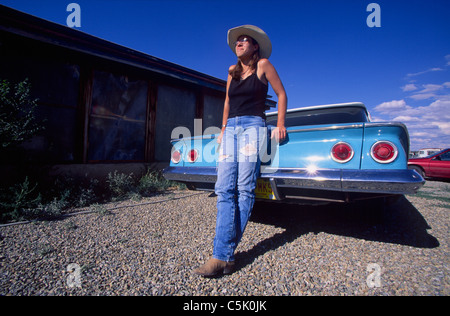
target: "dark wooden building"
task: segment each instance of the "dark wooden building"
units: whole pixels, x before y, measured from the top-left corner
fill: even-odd
[[[178,126],[184,126],[193,131],[195,117],[203,120],[203,127],[220,126],[226,85],[225,81],[98,38],[74,29],[38,18],[0,5],[0,79],[7,79],[12,82],[19,82],[28,77],[32,87],[33,96],[38,98],[37,118],[45,118],[45,131],[24,145],[28,159],[45,164],[80,164],[137,162],[144,163],[169,161],[171,131]]]

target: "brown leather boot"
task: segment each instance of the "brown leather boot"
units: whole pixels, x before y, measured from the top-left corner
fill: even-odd
[[[211,258],[203,265],[195,269],[194,272],[195,273],[202,276],[206,277],[210,277],[215,276],[221,273],[224,274],[231,274],[234,270],[235,263],[233,262],[229,262],[223,261],[213,258]]]

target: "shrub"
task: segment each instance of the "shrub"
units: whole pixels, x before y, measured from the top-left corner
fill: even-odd
[[[133,178],[133,173],[130,174],[118,173],[116,169],[113,174],[109,172],[106,182],[108,183],[109,189],[111,193],[114,198],[121,198],[125,197],[128,193],[133,191],[134,186],[135,182]]]
[[[185,188],[181,184],[166,180],[158,171],[149,171],[137,181],[132,174],[118,173],[116,169],[113,173],[109,173],[106,181],[108,185],[107,188],[109,195],[104,195],[98,179],[93,179],[87,184],[81,185],[71,178],[63,177],[57,179],[51,183],[51,187],[40,185],[31,181],[26,176],[23,182],[14,185],[8,188],[0,188],[0,209],[1,221],[14,221],[28,219],[49,219],[57,217],[64,213],[64,211],[70,208],[89,206],[91,209],[100,214],[108,214],[108,210],[104,206],[99,203],[120,199],[138,199],[166,190],[171,187]]]
[[[0,202],[1,214],[2,220],[6,219],[19,220],[23,219],[28,210],[33,209],[40,203],[42,199],[41,195],[37,191],[37,184],[32,185],[27,176],[24,181],[11,187],[7,189],[2,189],[0,192]]]
[[[15,85],[13,90],[11,84],[8,80],[5,79],[0,81],[0,138],[1,148],[6,148],[16,146],[33,137],[36,133],[45,128],[35,120],[34,112],[37,106],[37,99],[31,99],[31,86],[27,79]]]
[[[146,196],[156,192],[165,190],[174,185],[172,182],[167,180],[162,176],[160,172],[154,171],[148,171],[139,181],[138,188],[140,195]]]

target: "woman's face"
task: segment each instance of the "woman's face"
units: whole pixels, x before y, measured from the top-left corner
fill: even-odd
[[[253,40],[248,36],[244,35],[241,35],[237,40],[235,44],[236,52],[236,54],[238,58],[247,57],[251,57],[253,54],[258,48],[258,44],[253,44]]]

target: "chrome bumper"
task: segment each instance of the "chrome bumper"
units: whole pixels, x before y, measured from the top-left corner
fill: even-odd
[[[341,169],[319,170],[313,172],[303,169],[280,169],[274,170],[266,169],[261,173],[260,178],[269,180],[272,188],[276,195],[278,188],[293,188],[345,192],[371,193],[386,194],[412,194],[417,192],[423,185],[425,181],[416,171],[407,169],[403,170],[349,170]],[[217,178],[216,168],[208,167],[169,167],[163,170],[163,174],[166,179],[190,183],[215,183]]]

